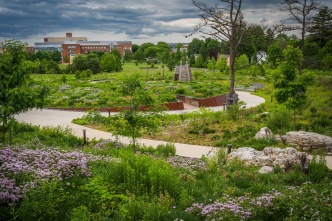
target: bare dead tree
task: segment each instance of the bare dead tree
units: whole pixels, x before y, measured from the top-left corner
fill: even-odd
[[[281,10],[289,12],[289,15],[295,19],[295,20],[298,24],[298,26],[289,27],[290,30],[300,30],[301,34],[301,41],[300,48],[303,54],[304,50],[304,42],[306,33],[313,19],[313,11],[318,9],[319,4],[318,4],[317,0],[285,0],[282,4]],[[300,67],[300,74],[302,71],[302,64]]]
[[[199,32],[205,35],[211,36],[219,40],[224,41],[228,41],[230,45],[230,51],[229,49],[230,59],[230,71],[231,77],[230,86],[230,90],[226,100],[228,106],[229,105],[236,104],[238,101],[238,96],[235,92],[235,73],[234,64],[237,50],[241,42],[246,25],[244,21],[243,16],[241,9],[242,4],[242,0],[221,0],[217,1],[221,4],[208,4],[204,2],[193,0],[193,3],[200,11],[199,15],[201,19],[201,23],[195,27],[194,31],[189,36]]]

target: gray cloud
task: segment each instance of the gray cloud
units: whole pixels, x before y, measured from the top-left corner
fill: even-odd
[[[143,36],[150,37],[162,35],[170,35],[174,33],[183,34],[188,34],[193,30],[194,24],[190,24],[189,20],[198,18],[197,14],[197,10],[193,5],[191,0],[170,0],[166,1],[156,0],[123,0],[119,1],[111,0],[49,0],[45,1],[35,0],[0,0],[0,37],[5,38],[19,38],[58,32],[64,32],[64,30],[84,30],[94,32],[102,31],[117,34],[124,34],[130,38],[141,38],[138,36]],[[269,22],[278,17],[281,0],[244,0],[243,10],[250,20],[264,22]],[[331,5],[327,0],[325,0],[327,4]],[[269,10],[268,14],[263,11]]]

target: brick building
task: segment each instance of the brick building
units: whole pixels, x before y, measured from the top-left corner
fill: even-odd
[[[122,58],[123,58],[127,50],[128,51],[132,52],[132,41],[88,41],[86,37],[73,37],[72,33],[66,33],[66,37],[45,37],[43,42],[36,42],[34,47],[29,47],[29,51],[35,53],[39,51],[48,51],[52,52],[57,51],[61,52],[62,56],[62,63],[71,63],[74,57],[80,54],[86,54],[97,51],[106,53],[115,50],[119,51]]]

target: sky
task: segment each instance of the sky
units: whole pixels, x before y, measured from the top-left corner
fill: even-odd
[[[192,0],[47,0],[43,1],[37,0],[0,0],[0,41],[13,38],[27,43],[32,46],[36,42],[43,42],[44,37],[64,37],[66,32],[71,32],[74,37],[87,37],[88,40],[119,41],[129,40],[136,44],[141,44],[147,42],[156,43],[160,41],[164,41],[170,43],[186,43],[191,42],[192,38],[201,38],[201,34],[196,34],[189,38],[184,37],[192,32],[194,28],[199,22],[198,9],[192,4]],[[257,24],[265,26],[271,26],[279,21],[287,18],[287,14],[279,10],[282,0],[243,0],[243,10],[245,20],[253,24]],[[326,5],[332,8],[332,0],[319,0],[321,4]],[[203,0],[201,1],[211,2],[211,0]]]

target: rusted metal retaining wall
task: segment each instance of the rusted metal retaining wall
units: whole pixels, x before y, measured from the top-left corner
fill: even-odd
[[[222,106],[226,104],[226,94],[222,95],[221,95],[208,98],[198,98],[187,96],[179,95],[178,94],[177,99],[185,103],[189,104],[193,106],[200,107],[207,107]]]

